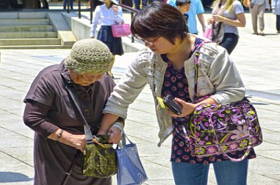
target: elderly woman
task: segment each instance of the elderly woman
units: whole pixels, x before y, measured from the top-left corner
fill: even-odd
[[[64,181],[65,173],[71,168],[71,174],[67,179],[67,185],[111,185],[111,178],[102,178],[102,179],[84,176],[82,174],[82,155],[75,155],[84,149],[85,143],[84,124],[68,94],[65,86],[70,86],[74,91],[78,103],[88,124],[91,126],[92,134],[96,134],[98,130],[102,116],[102,111],[109,96],[114,86],[113,80],[106,73],[110,68],[113,61],[113,56],[107,46],[101,42],[95,39],[86,39],[75,42],[69,56],[59,64],[57,64],[47,67],[40,72],[33,82],[24,100],[26,104],[24,115],[24,123],[29,127],[35,131],[34,146],[34,160],[35,172],[34,185],[60,185]]]

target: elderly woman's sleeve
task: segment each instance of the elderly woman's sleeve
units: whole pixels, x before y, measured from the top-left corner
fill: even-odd
[[[127,111],[128,107],[137,97],[147,83],[147,79],[143,69],[145,68],[145,62],[142,61],[142,57],[141,54],[140,54],[129,67],[129,68],[126,74],[121,83],[120,83],[116,86],[115,87],[111,95],[106,104],[106,106],[104,110],[103,109],[103,113],[109,113],[117,115],[123,118],[127,118]]]
[[[217,103],[223,104],[227,104],[233,102],[239,101],[243,99],[245,95],[245,88],[240,75],[234,63],[230,58],[227,52],[223,49],[224,50],[220,51],[216,58],[212,63],[209,70],[209,74],[210,80],[214,86],[216,91],[214,95],[211,96],[211,98],[215,99]]]
[[[48,136],[60,128],[50,122],[47,121],[47,114],[50,108],[49,106],[33,101],[30,101],[26,103],[26,107],[25,108],[23,118],[25,124],[33,130],[37,132],[39,134],[46,137]]]
[[[54,91],[53,83],[50,81],[50,77],[52,77],[52,74],[46,69],[42,71],[41,71],[34,80],[24,100],[25,105],[26,104],[23,117],[24,123],[39,134],[46,137],[50,135],[52,133],[59,128],[48,120],[48,112],[53,104],[55,94]]]

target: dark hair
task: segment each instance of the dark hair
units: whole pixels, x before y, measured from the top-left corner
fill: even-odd
[[[176,0],[176,6],[183,6],[183,5],[191,3],[190,2],[190,0]]]
[[[187,28],[185,19],[181,12],[176,8],[168,4],[155,1],[140,11],[133,17],[131,25],[131,31],[134,36],[144,38],[157,37],[161,36],[165,38],[174,44],[175,39],[178,35],[182,40],[188,32],[188,28]]]

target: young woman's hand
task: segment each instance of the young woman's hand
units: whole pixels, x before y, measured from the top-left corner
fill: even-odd
[[[214,19],[213,18],[209,18],[207,21],[207,24],[210,25],[214,23]]]
[[[189,103],[179,98],[178,98],[173,99],[182,106],[182,114],[178,115],[170,111],[168,111],[168,114],[173,117],[185,117],[191,114],[194,110],[196,105],[192,103]]]
[[[220,15],[213,15],[212,17],[215,22],[223,22],[224,21],[224,17]]]

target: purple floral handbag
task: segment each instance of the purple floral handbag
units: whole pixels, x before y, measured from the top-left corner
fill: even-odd
[[[187,138],[191,146],[193,156],[204,157],[222,154],[226,155],[231,161],[240,161],[249,155],[251,148],[263,143],[262,134],[256,111],[256,110],[246,97],[243,100],[225,105],[203,104],[196,107],[190,118],[190,120],[187,125]],[[198,47],[196,57],[194,62],[196,67],[195,66],[196,79],[198,79],[199,57],[199,48],[206,42],[202,42]],[[243,156],[238,159],[232,158],[227,154],[235,151],[245,151]],[[197,98],[197,102],[208,97],[203,97]],[[197,93],[197,84],[196,82],[195,87]]]
[[[195,156],[202,157],[224,154],[233,161],[240,161],[244,159],[249,153],[251,148],[258,145],[262,143],[262,134],[258,119],[257,114],[255,109],[245,97],[243,100],[238,102],[225,105],[213,105],[207,104],[198,106],[193,113],[187,126],[187,130],[190,143],[193,149],[191,153]],[[230,157],[227,153],[233,152],[235,151],[245,151],[244,155],[239,159],[235,159]]]

